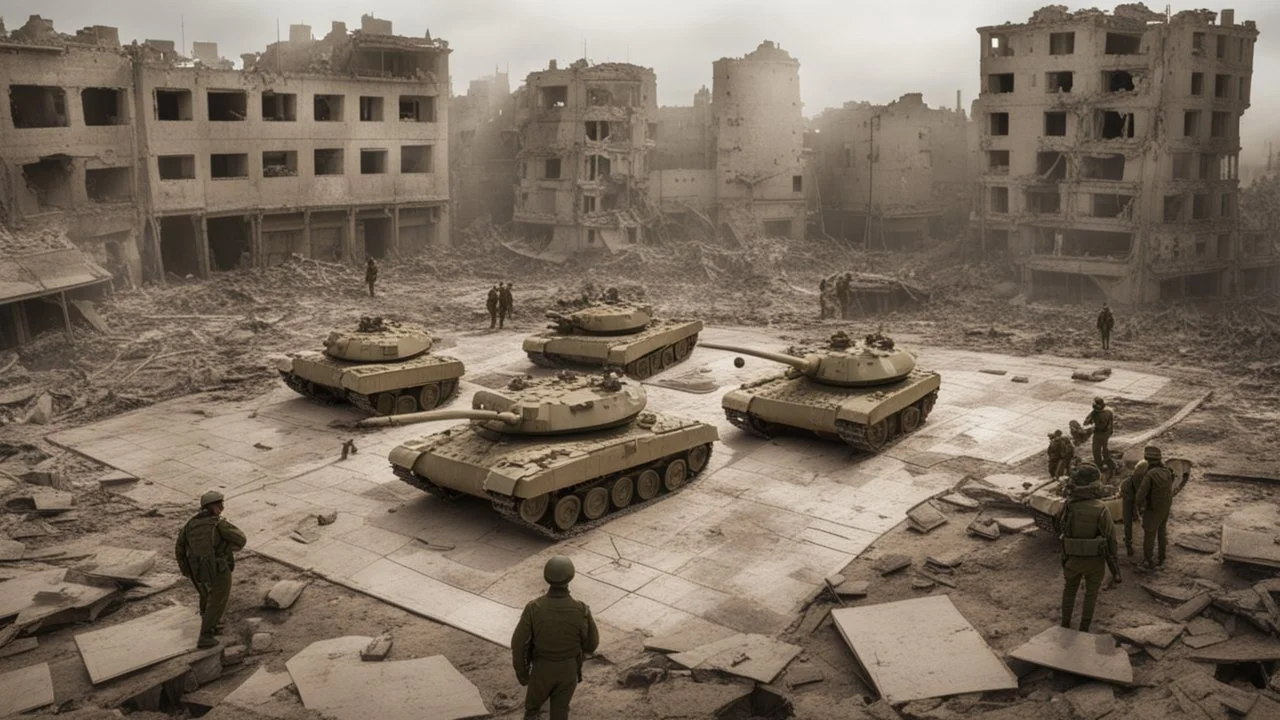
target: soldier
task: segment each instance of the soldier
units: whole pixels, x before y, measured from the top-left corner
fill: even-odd
[[[1097,317],[1096,324],[1101,336],[1102,346],[1103,350],[1109,350],[1110,344],[1110,337],[1115,321],[1112,313],[1108,305],[1104,304]]]
[[[1144,457],[1135,466],[1130,476],[1123,481],[1120,488],[1122,499],[1124,534],[1124,542],[1127,556],[1131,558],[1134,554],[1132,526],[1136,515],[1135,508],[1136,493],[1147,471],[1149,464],[1148,458],[1153,452],[1159,454],[1158,449],[1152,446],[1146,446],[1144,450]]]
[[[497,328],[498,313],[499,309],[500,293],[498,286],[493,286],[488,293],[486,303],[486,307],[491,319],[490,329]]]
[[[1121,579],[1115,559],[1114,524],[1106,505],[1100,500],[1104,490],[1098,482],[1100,475],[1096,467],[1084,463],[1072,475],[1071,493],[1060,519],[1060,542],[1065,583],[1063,592],[1061,622],[1062,627],[1070,628],[1076,597],[1081,579],[1086,586],[1079,630],[1086,633],[1089,629],[1094,613],[1098,592],[1109,567],[1114,583],[1120,583]]]
[[[1114,470],[1115,465],[1109,454],[1109,441],[1114,429],[1114,416],[1112,411],[1105,407],[1105,400],[1100,397],[1095,397],[1092,410],[1084,422],[1085,426],[1093,425],[1092,444],[1092,450],[1094,465],[1100,469],[1106,468]]]
[[[1048,450],[1049,472],[1051,478],[1065,477],[1069,474],[1072,459],[1074,459],[1074,444],[1059,429],[1048,434],[1050,441]]]
[[[588,605],[569,596],[568,585],[576,573],[572,561],[565,556],[555,556],[548,560],[544,568],[544,578],[550,586],[547,594],[527,603],[512,637],[511,646],[514,668],[520,684],[527,687],[524,715],[526,719],[539,717],[542,705],[550,698],[550,720],[568,720],[571,699],[581,678],[582,665],[586,653],[594,652],[599,643],[599,634]]]
[[[217,491],[208,491],[201,498],[201,510],[186,523],[178,535],[175,550],[178,566],[183,576],[191,579],[199,595],[199,608],[202,619],[201,630],[197,647],[206,648],[217,645],[216,633],[229,598],[235,561],[234,553],[246,545],[246,535],[222,516],[224,505],[224,495]]]
[[[367,260],[365,276],[365,281],[368,286],[370,298],[375,296],[374,288],[378,275],[378,267],[374,258],[370,256]]]
[[[824,277],[820,282],[819,291],[820,319],[828,319],[832,314],[830,304],[830,299],[829,294],[831,290],[829,278]]]
[[[1144,560],[1141,567],[1147,571],[1164,565],[1167,546],[1167,526],[1172,504],[1174,477],[1173,471],[1162,463],[1162,454],[1158,447],[1147,447],[1143,453],[1148,466],[1137,489],[1134,502],[1135,511],[1142,511],[1143,543]],[[1153,563],[1153,553],[1158,543],[1158,552]]]
[[[505,320],[511,316],[513,312],[513,296],[511,290],[512,283],[508,282],[505,284],[499,283],[499,317],[498,315],[499,328],[502,328]]]

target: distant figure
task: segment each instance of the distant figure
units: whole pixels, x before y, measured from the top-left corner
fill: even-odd
[[[505,284],[499,283],[499,300],[498,327],[502,328],[505,320],[511,316],[513,312],[513,296],[511,290],[511,282]]]
[[[1074,444],[1059,429],[1048,434],[1050,441],[1048,451],[1048,469],[1051,478],[1065,477],[1069,474],[1072,460],[1074,456]]]
[[[368,287],[370,297],[375,297],[375,292],[374,287],[378,277],[378,267],[374,257],[369,257],[366,264],[365,281]]]
[[[840,315],[841,319],[847,319],[851,302],[851,279],[848,273],[843,273],[838,278],[836,282],[836,296],[839,307]]]
[[[555,556],[548,560],[544,568],[544,578],[549,585],[548,593],[529,602],[524,609],[510,643],[514,668],[520,685],[527,687],[524,718],[538,718],[543,705],[550,699],[550,720],[568,720],[570,703],[580,680],[585,655],[595,651],[599,643],[598,629],[587,604],[571,597],[568,587],[576,572],[572,560],[563,556]]]
[[[1061,627],[1070,628],[1080,581],[1084,582],[1085,592],[1079,630],[1085,633],[1089,630],[1094,613],[1098,592],[1109,567],[1115,583],[1121,582],[1115,557],[1114,524],[1106,504],[1101,500],[1103,489],[1099,482],[1100,476],[1096,467],[1086,464],[1080,466],[1072,476],[1069,498],[1060,518],[1062,564],[1065,580],[1061,611]]]
[[[831,284],[828,278],[824,277],[820,282],[819,291],[820,319],[827,319],[833,315],[831,307],[831,299],[829,296],[831,289]]]
[[[1101,336],[1101,341],[1103,350],[1109,350],[1110,344],[1110,336],[1115,323],[1114,317],[1111,310],[1108,305],[1104,304],[1097,317],[1096,324]]]
[[[490,330],[497,327],[500,298],[501,293],[498,286],[494,285],[488,292],[486,303],[486,307],[491,319]]]
[[[1174,481],[1173,470],[1162,464],[1162,452],[1157,447],[1149,447],[1144,450],[1144,458],[1149,464],[1135,495],[1135,510],[1142,511],[1143,541],[1144,558],[1141,567],[1148,571],[1164,565],[1167,548],[1167,526],[1171,510]]]
[[[1084,421],[1084,426],[1093,426],[1092,445],[1092,450],[1094,465],[1100,469],[1115,469],[1115,465],[1109,454],[1109,440],[1114,430],[1114,414],[1110,409],[1106,408],[1104,398],[1096,397],[1093,402],[1093,409]]]
[[[246,545],[246,535],[222,516],[225,496],[219,491],[207,491],[201,498],[201,510],[188,520],[179,533],[175,545],[176,560],[182,575],[191,580],[197,589],[202,622],[197,648],[209,648],[217,645],[216,635],[229,598],[232,585],[232,575],[235,565],[234,553]]]
[[[1131,474],[1121,484],[1120,489],[1122,500],[1123,523],[1124,529],[1123,533],[1126,555],[1130,557],[1134,556],[1133,539],[1133,525],[1136,514],[1136,493],[1149,467],[1149,457],[1159,455],[1159,450],[1151,445],[1144,448],[1143,459],[1136,464]]]

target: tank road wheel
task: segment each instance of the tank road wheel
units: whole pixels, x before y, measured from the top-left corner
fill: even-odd
[[[418,408],[417,401],[413,394],[402,394],[395,397],[395,414],[406,414],[416,412]]]
[[[934,406],[937,398],[937,394],[935,390],[925,397],[921,402],[921,421],[927,419]]]
[[[386,392],[376,394],[373,398],[373,406],[378,415],[388,415],[393,414],[396,410],[396,398],[392,393]]]
[[[708,461],[710,452],[708,445],[700,445],[688,451],[687,456],[687,464],[690,474],[696,474],[702,471],[705,467]]]
[[[676,361],[682,361],[688,354],[690,347],[687,339],[679,339],[672,347],[673,353]]]
[[[433,383],[423,386],[420,390],[418,396],[418,402],[422,410],[431,410],[438,406],[442,397],[441,386],[438,384]]]
[[[748,415],[748,422],[755,433],[764,438],[771,438],[777,433],[777,425],[753,415]]]
[[[918,429],[922,418],[922,412],[917,406],[913,405],[901,411],[899,419],[900,430],[902,435],[906,435]]]
[[[688,476],[688,466],[683,459],[676,459],[667,465],[664,474],[664,485],[669,492],[674,492],[684,485]]]
[[[570,494],[562,497],[556,502],[553,512],[553,521],[555,526],[562,531],[567,531],[578,521],[582,508],[582,503],[578,496]]]
[[[886,421],[880,421],[866,428],[865,443],[874,451],[879,451],[888,439],[888,425]]]
[[[440,389],[439,397],[441,401],[445,400],[453,396],[457,388],[458,381],[456,379],[440,383]]]
[[[674,348],[669,346],[662,349],[661,353],[663,365],[669,367],[675,364],[677,360]]]
[[[545,515],[549,505],[550,496],[546,494],[542,494],[531,498],[525,498],[518,501],[518,511],[521,519],[531,524],[536,523]]]
[[[647,378],[651,375],[649,357],[645,356],[634,362],[632,373],[636,378],[642,380]]]
[[[613,505],[617,509],[621,509],[626,507],[630,504],[635,493],[635,484],[634,479],[630,476],[625,476],[615,479],[610,488],[610,499]]]
[[[596,520],[602,516],[608,511],[610,504],[610,498],[609,491],[603,486],[597,486],[587,491],[583,497],[582,502],[582,513],[589,520]]]
[[[647,469],[638,476],[636,483],[636,495],[643,501],[649,500],[656,496],[661,488],[662,480],[661,476],[653,469]]]

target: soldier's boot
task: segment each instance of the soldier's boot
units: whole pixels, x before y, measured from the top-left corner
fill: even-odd
[[[201,635],[197,642],[197,649],[205,649],[217,646],[219,642],[215,636],[211,635]]]

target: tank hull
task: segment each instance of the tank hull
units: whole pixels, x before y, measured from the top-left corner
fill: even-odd
[[[372,414],[399,414],[431,409],[442,404],[455,393],[458,379],[465,373],[463,362],[451,357],[434,355],[421,355],[406,360],[386,363],[362,363],[339,360],[319,352],[306,352],[293,358],[288,368],[279,368],[287,385],[302,395],[327,402],[347,401]]]
[[[565,365],[614,366],[622,367],[627,375],[642,379],[685,359],[692,350],[703,327],[701,321],[683,321],[658,319],[637,333],[608,335],[566,334],[548,330],[524,339],[523,348],[535,364],[550,367],[560,367]]]
[[[461,425],[394,448],[388,456],[394,471],[402,480],[423,490],[444,496],[468,495],[491,501],[496,511],[511,521],[552,538],[572,536],[684,488],[685,480],[697,476],[705,467],[712,445],[719,437],[714,425],[658,414],[651,424],[644,420],[609,429],[559,436],[508,436],[474,425]],[[583,515],[569,527],[559,527],[554,516],[562,497],[580,497]],[[593,518],[587,511],[587,494],[598,487],[609,491],[608,510]],[[646,498],[640,490],[641,477],[647,469],[655,471],[663,482],[657,493]],[[634,490],[628,501],[618,504],[613,485],[628,478]],[[547,513],[533,520],[524,510],[524,501],[539,502],[546,497]],[[668,469],[679,460],[688,470],[678,482],[669,482]]]
[[[1058,519],[1065,504],[1064,494],[1067,480],[1060,483],[1050,483],[1030,494],[1023,502],[1030,511],[1038,527],[1049,532],[1059,533]],[[1115,489],[1115,494],[1102,499],[1116,524],[1123,522],[1123,499],[1119,493],[1119,480],[1113,481],[1110,472],[1103,474],[1103,484]],[[1191,461],[1183,458],[1171,458],[1164,461],[1165,465],[1174,471],[1175,477],[1173,492],[1175,497],[1183,489],[1190,478]],[[1135,513],[1135,523],[1141,526],[1141,513]]]
[[[835,387],[821,384],[793,372],[749,383],[724,395],[722,402],[727,417],[735,426],[758,435],[768,437],[785,428],[817,434],[822,437],[837,438],[866,452],[878,452],[923,425],[933,407],[940,385],[940,375],[915,369],[906,378],[890,384],[868,387]]]

